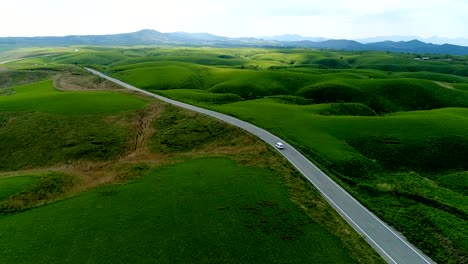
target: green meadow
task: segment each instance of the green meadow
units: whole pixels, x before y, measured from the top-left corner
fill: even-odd
[[[117,112],[134,110],[142,107],[146,103],[142,100],[122,93],[100,92],[60,92],[55,89],[50,80],[40,82],[17,87],[13,87],[15,94],[8,96],[0,97],[0,111],[20,112],[33,111],[47,113],[70,115],[81,115],[108,114]]]
[[[18,80],[25,80],[9,73],[9,83],[0,87],[3,111],[16,111],[26,118],[33,110],[35,115],[81,118],[94,118],[96,131],[82,134],[76,142],[88,142],[93,137],[99,144],[88,144],[84,152],[76,151],[70,156],[59,151],[52,156],[68,158],[39,160],[29,167],[78,159],[105,160],[124,154],[128,146],[119,143],[132,138],[130,126],[115,121],[111,116],[126,116],[127,122],[136,116],[132,113],[146,104],[143,100],[113,92],[80,92],[55,92],[50,81],[37,82],[49,78],[40,72],[50,73],[82,66],[93,67],[121,80],[157,94],[226,113],[264,127],[293,144],[377,215],[401,232],[414,244],[439,263],[463,263],[468,257],[468,188],[466,155],[468,148],[467,110],[468,106],[468,56],[428,55],[429,60],[420,60],[421,55],[380,52],[355,52],[289,49],[176,47],[75,47],[68,50],[61,49],[41,51],[21,50],[9,57],[24,54],[39,55],[47,53],[48,57],[34,57],[2,65],[11,71],[28,73],[37,90]],[[192,118],[189,114],[181,115],[167,109],[154,123],[155,138],[148,143],[149,149],[159,155],[192,156],[196,153],[226,153],[219,144],[241,148],[243,136],[233,136],[213,121]],[[28,167],[17,160],[36,160],[25,153],[7,162],[6,170]],[[17,129],[25,135],[36,125],[25,119],[22,128],[13,128],[3,135],[11,137]],[[48,107],[37,103],[41,98],[54,99]],[[66,107],[62,100],[73,103],[74,107]],[[73,138],[65,138],[60,150]],[[67,131],[82,131],[70,125]],[[37,146],[38,150],[48,146],[51,142]],[[258,161],[258,152],[249,158]],[[26,136],[18,136],[14,140],[21,141]],[[105,134],[114,136],[98,137]]]
[[[1,73],[0,91],[6,91],[0,95],[0,224],[0,258],[2,263],[89,263],[93,262],[144,263],[234,263],[283,262],[358,263],[383,263],[382,259],[323,199],[307,182],[270,148],[252,136],[219,121],[171,106],[143,96],[114,90],[111,86],[65,61],[65,55],[56,55],[12,62]],[[235,94],[216,94],[200,90],[198,97],[215,103],[242,102],[243,98]]]
[[[0,177],[0,200],[3,200],[13,195],[22,191],[35,182],[36,178],[31,176],[22,176],[20,177],[12,177],[1,179]]]
[[[465,157],[468,149],[467,109],[468,105],[468,57],[428,55],[429,60],[419,60],[420,55],[379,52],[346,52],[297,49],[247,49],[146,47],[142,48],[101,49],[92,52],[106,53],[109,59],[104,64],[98,60],[82,63],[104,71],[119,79],[155,93],[229,114],[261,126],[284,138],[293,144],[380,217],[403,233],[409,240],[438,262],[459,263],[468,256],[467,180],[466,173],[468,169]],[[83,55],[73,54],[78,64]],[[58,56],[50,60],[60,62],[62,58]]]
[[[126,130],[125,126],[112,120],[112,116],[121,115],[123,120],[131,118],[130,113],[147,105],[146,100],[128,94],[112,92],[62,92],[55,89],[50,79],[20,86],[9,87],[12,91],[11,95],[0,96],[0,119],[1,123],[0,138],[2,145],[0,149],[0,169],[5,170],[14,170],[54,164],[58,162],[79,159],[106,160],[126,150],[125,142],[129,134]]]
[[[266,263],[303,262],[326,263],[353,263],[340,241],[318,224],[314,222],[296,205],[289,200],[288,191],[282,183],[281,177],[267,170],[237,165],[228,159],[214,158],[194,160],[158,169],[131,184],[111,186],[97,189],[72,198],[18,214],[0,217],[0,256],[3,263],[105,263],[109,262],[128,263],[214,263]]]

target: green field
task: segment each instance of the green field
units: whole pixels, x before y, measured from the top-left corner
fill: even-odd
[[[122,93],[100,92],[60,92],[55,89],[50,80],[17,87],[13,87],[15,94],[8,96],[0,96],[0,111],[20,112],[33,111],[56,114],[75,115],[107,114],[125,111],[129,111],[138,109],[144,106],[145,102],[138,98]]]
[[[230,160],[217,158],[195,160],[156,170],[138,181],[125,185],[102,188],[63,201],[15,215],[0,217],[0,257],[3,263],[105,263],[109,262],[118,263],[214,263],[286,263],[352,263],[340,240],[332,236],[318,224],[311,221],[304,212],[289,200],[287,190],[282,183],[281,177],[269,171],[250,167],[239,166]]]
[[[54,53],[50,56],[27,59],[5,65],[10,69],[34,73],[56,71],[65,67],[90,66],[144,89],[175,99],[230,114],[263,127],[284,138],[293,144],[380,217],[400,231],[413,243],[438,263],[463,263],[468,257],[468,189],[466,153],[468,153],[468,74],[468,57],[428,55],[429,60],[418,60],[419,55],[378,52],[355,52],[296,49],[132,47],[79,47],[80,52],[72,52],[61,49],[36,52],[29,50],[22,50],[10,55]],[[206,154],[210,152],[226,153],[221,144],[242,147],[219,123],[178,114],[168,109],[152,126],[157,132],[147,146],[158,155],[192,155],[201,151]],[[50,82],[42,82],[38,91],[57,99],[57,103],[41,108],[34,90],[22,101],[21,89],[28,90],[28,85],[13,89],[11,84],[19,79],[9,73],[9,83],[3,86],[2,107],[10,107],[14,111],[38,111],[43,115],[56,115],[56,110],[73,117],[83,113],[106,115],[115,114],[131,116],[131,112],[145,104],[132,102],[126,97],[112,98],[100,108],[95,104],[104,100],[99,92],[90,97],[81,92],[74,93],[73,97],[84,96],[93,106],[93,110],[85,109],[77,102],[76,109],[68,109],[59,103],[67,93],[52,91]],[[96,151],[99,147],[83,153],[103,153],[104,157],[122,155],[123,145],[114,150]],[[110,142],[121,142],[124,137],[129,138],[128,127],[121,126],[121,136],[110,141],[102,140],[107,147]],[[130,108],[123,112],[117,110],[126,108],[112,102],[126,102]],[[30,129],[25,124],[22,131]]]
[[[468,171],[466,156],[468,145],[468,130],[465,125],[468,121],[468,109],[458,108],[411,112],[404,112],[382,117],[325,116],[314,113],[315,107],[283,105],[261,100],[229,104],[212,108],[246,119],[287,138],[305,152],[311,158],[327,169],[369,208],[385,220],[394,225],[421,248],[433,253],[443,241],[436,239],[441,236],[450,239],[456,248],[468,248],[467,240],[468,202],[466,195],[468,180],[462,177],[448,176],[454,172]],[[453,257],[448,254],[435,256],[441,259]],[[429,225],[432,232],[426,232]],[[425,225],[420,226],[422,219]]]
[[[150,47],[143,49],[115,49],[113,60],[102,64],[98,60],[85,62],[117,78],[161,95],[227,113],[259,125],[283,137],[300,149],[379,216],[405,234],[409,240],[438,262],[457,263],[468,257],[468,218],[466,173],[468,169],[465,157],[468,150],[467,110],[468,106],[468,70],[466,57],[429,56],[429,61],[416,60],[417,55],[379,52],[343,52],[294,49],[239,49]],[[110,52],[110,48],[98,52]],[[77,60],[82,55],[75,54]]]
[[[23,177],[19,177],[3,178],[5,179],[0,178],[0,201],[1,201],[21,191],[35,182],[36,178],[31,176],[21,176]]]
[[[0,258],[2,263],[89,263],[93,262],[144,263],[160,262],[164,263],[261,262],[382,263],[382,259],[365,242],[323,199],[311,186],[278,155],[257,139],[241,130],[205,116],[182,110],[142,96],[121,92],[72,65],[63,65],[67,55],[55,55],[9,63],[7,69],[0,73],[8,77],[0,86],[6,92],[0,95],[0,223]],[[195,97],[217,104],[244,101],[236,94],[216,94],[201,90],[187,90]],[[97,91],[100,87],[109,91]]]
[[[0,150],[0,170],[14,170],[54,164],[78,159],[85,160],[105,160],[124,152],[126,148],[126,142],[129,135],[126,125],[132,117],[131,113],[145,106],[147,100],[123,93],[109,92],[61,92],[53,88],[52,81],[48,80],[11,88],[14,94],[0,96],[0,139],[2,143]]]

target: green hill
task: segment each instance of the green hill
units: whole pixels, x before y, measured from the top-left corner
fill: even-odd
[[[79,52],[21,61],[6,66],[11,69],[43,71],[63,67],[62,63],[75,63],[79,66],[90,65],[112,76],[152,92],[226,113],[254,123],[269,130],[291,142],[376,214],[398,230],[434,260],[441,263],[461,263],[468,257],[468,215],[465,154],[468,149],[467,111],[468,105],[467,57],[438,55],[429,55],[423,60],[420,55],[405,53],[350,51],[330,51],[303,49],[270,48],[137,47],[81,47]],[[201,152],[226,153],[227,146],[240,147],[218,123],[205,120],[202,126],[189,115],[176,115],[168,110],[161,118],[154,130],[160,132],[150,147],[154,153],[145,155],[190,155]],[[93,149],[92,153],[112,153],[117,156],[128,152],[110,149],[100,152]],[[54,114],[35,104],[28,108],[46,114]],[[259,152],[251,153],[248,160],[258,161]],[[131,109],[111,115],[131,115]],[[102,123],[107,129],[121,122]],[[14,108],[7,100],[0,97],[6,107]],[[151,105],[132,117],[144,115]],[[129,124],[122,130],[132,135]],[[125,109],[109,104],[109,109]],[[96,107],[92,115],[104,110]],[[13,94],[10,87],[4,94]],[[99,155],[92,159],[104,161]],[[117,97],[111,101],[126,100]],[[94,103],[100,100],[87,98]],[[51,96],[62,99],[63,95]]]
[[[143,96],[120,91],[105,85],[73,67],[55,64],[53,69],[40,68],[56,81],[50,79],[22,85],[20,80],[16,80],[14,86],[6,86],[14,92],[0,97],[0,243],[0,258],[3,263],[42,263],[127,262],[144,263],[148,262],[193,263],[222,262],[230,263],[247,262],[311,262],[382,263],[381,259],[365,242],[286,161],[265,144],[243,131],[211,118],[180,109]],[[221,104],[244,100],[235,94],[216,94],[203,90],[180,90],[208,102]],[[19,65],[27,68],[28,63],[23,61]],[[19,64],[13,64],[10,71]],[[113,91],[96,90],[100,88]]]
[[[159,169],[131,184],[102,188],[63,201],[15,215],[0,217],[1,247],[0,255],[3,263],[19,263],[42,262],[55,263],[116,262],[203,263],[212,262],[235,263],[251,263],[256,262],[282,263],[286,261],[303,262],[354,262],[342,248],[342,243],[313,221],[296,205],[289,200],[286,189],[281,183],[280,177],[264,169],[240,166],[227,159],[199,159]],[[310,250],[312,243],[314,250]]]
[[[166,96],[226,113],[257,124],[288,140],[318,164],[380,217],[404,233],[409,240],[438,262],[459,262],[468,256],[468,244],[466,190],[464,176],[468,170],[464,157],[468,149],[468,132],[466,128],[468,100],[466,73],[466,58],[460,56],[450,60],[432,55],[429,60],[417,60],[415,55],[377,52],[340,52],[304,50],[273,50],[259,50],[254,55],[251,50],[240,55],[248,62],[239,63],[238,68],[222,66],[207,66],[200,63],[186,61],[186,65],[179,66],[197,70],[199,78],[191,87],[197,90],[164,90],[162,84],[150,84],[144,88]],[[138,84],[131,78],[125,78],[125,66],[120,64],[110,70],[115,76],[131,83]],[[139,75],[139,81],[160,76],[168,76],[166,72],[149,71],[148,76]],[[243,100],[216,100],[223,95],[239,95]],[[130,65],[132,72],[143,72],[146,66]],[[228,48],[225,52],[241,53]],[[173,48],[174,55],[182,51]],[[150,58],[146,58],[147,65],[151,65]],[[183,50],[185,56],[192,51]],[[166,61],[167,66],[176,62]]]

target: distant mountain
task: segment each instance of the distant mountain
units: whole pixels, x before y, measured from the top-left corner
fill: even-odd
[[[286,35],[270,36],[258,37],[259,39],[266,40],[273,40],[283,42],[288,42],[307,41],[311,41],[318,42],[327,40],[329,39],[318,37],[304,37],[300,35],[294,34],[284,34]]]
[[[416,36],[379,36],[377,37],[371,37],[367,38],[355,39],[357,41],[364,44],[380,42],[389,41],[397,42],[402,41],[404,41],[418,40],[421,39]]]
[[[402,41],[387,41],[368,43],[364,44],[353,40],[325,40],[318,38],[305,38],[298,35],[288,35],[266,38],[231,38],[213,35],[206,33],[187,33],[183,32],[167,33],[163,33],[150,29],[146,29],[137,32],[109,35],[76,35],[60,37],[14,37],[0,38],[0,45],[14,45],[18,47],[39,46],[58,46],[81,45],[111,45],[118,46],[141,45],[185,45],[208,46],[237,47],[274,47],[311,48],[341,50],[354,50],[358,51],[369,50],[409,53],[445,54],[460,55],[468,55],[468,47],[448,44],[439,45],[435,44],[429,44],[418,40]]]
[[[438,45],[425,43],[417,40],[393,42],[395,41],[386,41],[373,43],[363,44],[356,41],[348,40],[329,40],[321,42],[302,41],[298,42],[288,42],[284,44],[288,47],[317,48],[324,49],[345,50],[366,51],[364,50],[384,51],[406,53],[433,54],[467,55],[468,55],[468,47],[448,44]]]
[[[441,44],[451,44],[455,45],[468,46],[468,38],[446,38],[435,36],[427,38],[423,38],[415,36],[382,36],[380,37],[374,37],[370,38],[356,39],[356,41],[363,43],[371,43],[387,41],[392,41],[397,42],[402,41],[419,40],[426,43]]]
[[[424,43],[424,42],[417,40],[412,40],[410,41],[402,41],[396,42],[388,41],[373,43],[366,44],[366,46],[372,50],[383,50],[395,52],[425,53],[440,54],[468,55],[468,47],[446,44],[441,45]]]
[[[352,40],[328,40],[324,41],[317,42],[311,41],[306,41],[288,42],[284,43],[285,46],[292,47],[316,48],[324,49],[345,50],[365,50],[366,45]]]
[[[278,45],[275,41],[260,40],[251,38],[231,38],[213,35],[206,33],[187,33],[183,32],[167,33],[162,33],[155,30],[145,29],[137,32],[108,35],[74,35],[59,37],[14,37],[0,38],[0,44],[4,43],[13,44],[20,46],[51,46],[74,45],[120,45],[124,46],[131,45],[183,45],[202,45],[225,46],[257,46]]]

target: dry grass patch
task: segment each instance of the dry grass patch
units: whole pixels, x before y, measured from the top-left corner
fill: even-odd
[[[54,85],[58,90],[65,91],[77,91],[90,90],[109,91],[124,90],[126,89],[114,83],[104,79],[98,76],[86,73],[76,72],[71,71],[58,74],[54,76]]]

